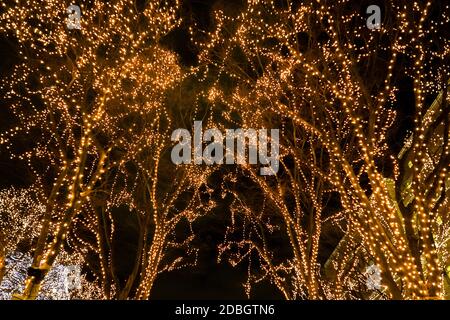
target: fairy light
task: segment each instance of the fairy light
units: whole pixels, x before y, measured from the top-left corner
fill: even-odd
[[[191,38],[203,49],[200,53],[205,79],[216,79],[207,96],[210,104],[227,107],[222,117],[240,127],[267,127],[277,125],[283,128],[280,156],[284,174],[274,179],[257,177],[252,167],[244,166],[238,172],[252,180],[266,206],[262,208],[239,191],[239,183],[235,182],[223,189],[236,199],[231,207],[233,219],[241,215],[245,226],[232,223],[219,250],[221,259],[225,254],[233,264],[247,260],[250,266],[260,265],[249,273],[245,288],[248,295],[252,284],[267,278],[288,298],[335,298],[352,297],[348,285],[357,283],[359,268],[357,261],[374,260],[382,272],[384,298],[404,298],[443,297],[443,278],[438,275],[447,262],[442,244],[437,254],[435,242],[438,232],[435,221],[446,200],[446,195],[448,140],[441,108],[425,105],[425,97],[447,96],[448,66],[445,62],[450,52],[445,40],[438,30],[449,23],[449,8],[439,12],[439,19],[428,19],[432,2],[391,4],[387,7],[399,18],[376,32],[366,30],[363,17],[344,9],[350,2],[344,0],[325,5],[318,1],[294,6],[288,3],[284,7],[267,1],[248,1],[246,8],[237,16],[229,16],[218,10],[214,14],[216,28],[208,34],[207,42],[191,28]],[[397,117],[391,107],[396,101],[397,91],[394,74],[400,56],[407,56],[412,62],[412,66],[399,71],[414,80],[416,111],[415,128],[408,159],[391,155],[386,141],[388,132]],[[324,267],[318,262],[319,240],[323,235],[324,215],[328,215],[333,214],[325,219],[344,231],[345,247],[339,249],[339,261],[331,261],[337,275],[332,279],[322,276]],[[409,241],[401,208],[405,200],[404,169],[412,174],[410,188],[413,201],[409,205],[418,224],[417,232],[423,245],[419,250],[420,262],[414,257],[412,245]],[[272,219],[280,218],[290,249],[290,257],[280,261],[265,240],[273,231]],[[371,65],[380,53],[388,57],[380,83],[375,76],[358,74],[362,66]],[[377,159],[387,155],[394,166],[394,181],[385,178],[377,165]],[[332,193],[339,201],[342,208],[334,211],[323,205]],[[234,83],[231,90],[221,90],[220,81],[225,76]],[[399,166],[398,161],[413,163],[409,169]],[[370,190],[365,186],[360,183],[362,176],[367,177]],[[430,46],[432,42],[444,43],[441,49]],[[420,17],[418,24],[414,22],[411,12]],[[350,249],[361,244],[357,253]],[[305,34],[306,42],[298,37]],[[253,251],[260,260],[255,261]],[[442,122],[431,125],[437,119]]]
[[[44,208],[39,224],[32,227],[37,239],[32,264],[33,268],[44,276],[51,270],[67,246],[84,259],[79,263],[91,269],[104,298],[148,298],[156,275],[163,271],[182,267],[186,263],[178,259],[169,266],[163,265],[163,258],[168,250],[175,247],[186,249],[187,255],[197,255],[186,240],[179,244],[174,239],[176,225],[185,218],[191,223],[204,212],[200,200],[200,186],[206,182],[206,176],[211,170],[183,173],[183,168],[172,169],[180,175],[179,186],[170,191],[161,183],[160,160],[171,143],[169,131],[174,122],[164,103],[167,92],[175,88],[185,77],[176,54],[160,45],[159,41],[180,24],[179,13],[180,1],[148,2],[144,8],[138,8],[132,0],[102,1],[81,1],[77,3],[82,11],[80,31],[66,29],[67,1],[37,1],[30,3],[18,0],[2,7],[0,32],[17,40],[21,60],[1,83],[11,110],[19,124],[0,134],[0,142],[13,158],[26,162],[38,182],[28,190],[40,195]],[[137,272],[129,279],[139,284],[136,292],[130,290],[134,282],[120,292],[112,274],[112,252],[107,242],[112,243],[115,230],[112,210],[124,205],[135,211],[142,224],[143,245],[138,253]],[[22,298],[35,298],[41,286],[39,279],[31,275],[26,278]],[[33,144],[32,149],[22,153],[16,152],[14,146],[18,137],[28,137]],[[184,209],[176,213],[175,203],[189,189],[193,196]],[[100,270],[90,267],[86,257],[93,254],[100,262]],[[148,243],[147,238],[152,232],[152,225],[156,226],[152,241]],[[129,171],[131,165],[137,168],[137,172]],[[140,196],[147,193],[143,204]]]
[[[376,31],[367,31],[363,17],[345,9],[351,2],[339,0],[330,5],[320,0],[294,5],[262,0],[249,1],[237,16],[229,16],[219,9],[214,12],[214,28],[206,33],[191,25],[191,39],[198,49],[199,66],[184,71],[175,54],[159,45],[160,39],[179,26],[180,1],[150,1],[140,10],[132,0],[81,1],[81,30],[67,30],[65,21],[68,3],[54,0],[28,2],[17,0],[2,4],[0,31],[17,40],[21,60],[0,84],[17,123],[0,134],[0,143],[14,160],[26,162],[37,181],[28,189],[0,191],[0,207],[7,209],[18,223],[0,219],[1,229],[12,228],[5,238],[7,254],[15,251],[20,240],[35,244],[32,267],[45,276],[60,262],[70,262],[66,248],[74,252],[72,263],[88,267],[97,276],[83,297],[149,299],[157,274],[194,264],[198,252],[190,245],[194,235],[191,223],[217,206],[207,180],[219,167],[167,167],[164,156],[171,143],[169,139],[176,118],[166,104],[166,95],[190,75],[205,89],[195,99],[194,116],[201,116],[204,103],[209,107],[205,123],[208,127],[281,128],[280,172],[276,177],[260,177],[252,165],[242,164],[223,174],[222,197],[231,195],[230,220],[218,259],[226,258],[234,265],[248,261],[248,278],[243,287],[248,296],[254,284],[268,278],[287,299],[357,298],[355,290],[367,296],[360,270],[372,260],[382,272],[381,298],[442,298],[444,294],[442,270],[448,263],[448,151],[448,104],[449,44],[439,31],[449,27],[449,5],[443,7],[438,19],[428,19],[434,10],[432,2],[400,1],[386,5],[394,14],[389,24]],[[133,273],[121,291],[112,274],[113,260],[110,246],[117,231],[112,210],[124,205],[136,214],[140,224],[140,249]],[[399,72],[413,80],[416,113],[413,132],[399,156],[390,154],[386,139],[398,115],[392,109],[399,91],[395,79]],[[326,263],[321,263],[320,250],[331,228],[343,234],[342,240]],[[36,298],[42,283],[31,274],[25,281],[23,298]],[[392,178],[384,177],[377,163],[385,156],[395,169]],[[182,221],[189,221],[190,235],[179,242],[174,229]],[[30,150],[15,153],[17,139],[25,137],[34,143]],[[381,80],[361,71],[379,66],[379,56],[386,62],[380,69]],[[257,202],[242,191],[241,177],[257,192]],[[172,249],[183,249],[186,255],[167,262],[165,253]],[[280,236],[286,244],[281,253],[267,238]],[[100,266],[92,269],[86,256],[95,254]],[[412,64],[398,71],[399,60],[406,57]],[[417,233],[421,246],[415,249],[409,239]],[[165,183],[167,171],[171,171],[171,187]],[[431,97],[435,102],[430,106],[426,103]]]

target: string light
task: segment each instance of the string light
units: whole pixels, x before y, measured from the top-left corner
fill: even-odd
[[[448,113],[442,107],[448,104],[448,44],[437,30],[449,24],[448,5],[439,14],[439,19],[429,19],[431,3],[391,3],[386,7],[393,20],[376,31],[366,30],[364,18],[355,10],[346,10],[352,3],[346,0],[336,1],[331,5],[316,1],[293,5],[254,0],[249,2],[239,16],[229,16],[218,9],[215,13],[215,29],[209,33],[207,41],[192,28],[191,37],[202,50],[199,55],[203,64],[204,80],[215,79],[208,97],[212,108],[226,106],[223,118],[239,127],[266,127],[281,126],[283,141],[280,147],[281,174],[275,179],[257,177],[252,167],[242,167],[238,173],[252,180],[259,202],[242,192],[239,179],[224,187],[224,192],[233,195],[232,221],[219,252],[220,259],[226,255],[233,265],[246,261],[251,265],[245,289],[250,295],[251,284],[268,278],[287,299],[304,298],[354,298],[369,297],[361,275],[363,266],[373,260],[382,273],[383,289],[377,297],[411,299],[429,297],[442,298],[444,294],[442,271],[447,263],[448,239],[440,243],[440,252],[436,252],[436,240],[442,232],[436,229],[436,217],[447,220],[448,202],[447,198],[448,130],[444,119]],[[402,74],[413,79],[416,108],[415,131],[403,157],[390,154],[386,138],[397,116],[392,107],[397,102],[398,86],[393,77]],[[330,224],[343,233],[342,241],[326,263],[320,262],[319,251],[329,232]],[[283,230],[290,251],[278,254],[268,239]],[[394,177],[384,177],[378,161],[386,155],[394,168]],[[412,60],[412,67],[398,68],[400,56]],[[425,98],[437,97],[433,106],[425,106]],[[363,73],[365,69],[373,69],[378,67],[377,76]],[[231,89],[220,89],[224,79],[229,79]],[[382,67],[377,60],[379,56],[388,57]],[[407,228],[412,216],[416,222],[412,228]],[[421,244],[421,248],[415,248],[416,234]],[[358,283],[360,296],[353,296]],[[420,17],[419,23],[414,22],[413,15]],[[438,50],[433,42],[443,43]]]
[[[173,124],[172,117],[164,103],[167,92],[174,89],[185,77],[176,54],[160,45],[160,40],[181,23],[178,18],[180,1],[148,2],[142,9],[131,0],[103,1],[82,1],[78,3],[81,10],[80,30],[66,28],[67,8],[69,4],[64,1],[37,1],[30,3],[18,0],[2,7],[0,32],[16,40],[21,60],[1,83],[11,110],[19,124],[0,134],[0,144],[10,152],[11,158],[26,162],[37,181],[27,192],[39,194],[43,208],[40,223],[31,226],[37,238],[33,248],[32,274],[28,274],[21,299],[37,298],[42,279],[48,274],[67,247],[85,259],[79,263],[94,273],[95,279],[92,283],[101,288],[103,298],[148,298],[156,275],[165,270],[171,270],[195,263],[196,251],[189,246],[192,235],[181,241],[175,237],[175,227],[186,220],[190,224],[204,212],[199,201],[200,188],[212,169],[186,173],[183,167],[165,169],[177,174],[173,188],[161,182],[161,159],[171,144],[169,130]],[[140,224],[138,250],[133,273],[124,287],[118,282],[113,270],[112,244],[114,240],[115,223],[112,211],[122,206],[130,207],[130,216],[135,213]],[[183,259],[170,260],[165,254],[173,248],[184,251]],[[15,147],[18,139],[28,139],[31,147],[22,153]],[[187,192],[193,197],[185,202],[185,208],[175,207],[178,198],[188,199]],[[93,255],[99,266],[91,266]]]
[[[34,253],[21,298],[38,298],[42,279],[61,263],[72,263],[88,268],[96,280],[86,281],[84,297],[149,299],[157,274],[196,264],[197,250],[191,245],[194,238],[193,222],[217,206],[207,180],[219,169],[222,180],[220,191],[222,198],[230,196],[230,223],[218,251],[218,260],[226,259],[233,265],[248,262],[248,278],[243,287],[249,297],[254,284],[267,279],[288,299],[399,298],[444,298],[443,273],[449,262],[448,173],[449,146],[448,107],[449,43],[439,31],[449,27],[449,6],[436,13],[431,2],[391,1],[385,5],[389,16],[379,30],[366,29],[365,17],[347,8],[354,2],[338,0],[330,4],[320,0],[298,3],[249,0],[238,15],[215,9],[213,30],[205,31],[191,25],[189,32],[198,52],[199,66],[183,69],[176,54],[160,45],[160,40],[181,25],[179,1],[149,1],[140,9],[132,0],[81,1],[81,30],[66,29],[67,2],[53,0],[28,2],[17,0],[2,4],[0,31],[17,42],[20,61],[0,83],[0,87],[17,123],[0,134],[0,144],[14,160],[26,162],[35,180],[28,189],[1,191],[0,203],[18,222],[2,219],[0,223],[11,229],[0,257],[0,270],[5,268],[6,255],[19,251],[19,243],[28,242]],[[229,170],[218,166],[172,165],[167,159],[171,129],[177,127],[179,116],[168,105],[168,96],[191,76],[199,88],[191,115],[212,128],[280,128],[280,170],[275,177],[259,176],[256,167],[244,163]],[[119,283],[113,272],[114,257],[111,246],[118,231],[114,210],[125,206],[138,218],[139,240],[136,261],[125,285]],[[414,129],[399,155],[391,153],[387,140],[398,115],[394,110],[400,90],[397,79],[401,75],[412,80],[415,102]],[[372,262],[381,270],[382,286],[378,293],[364,287],[363,269]],[[324,257],[322,253],[328,237],[341,238],[331,255]],[[189,235],[180,241],[175,232],[176,226],[187,222]],[[388,177],[379,166],[382,158],[395,169]],[[172,249],[185,252],[175,258],[165,253]],[[23,151],[20,142],[26,140],[27,144]]]

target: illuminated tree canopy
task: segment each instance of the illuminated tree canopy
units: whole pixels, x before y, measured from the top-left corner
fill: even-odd
[[[0,128],[0,149],[10,160],[28,168],[22,173],[30,181],[25,187],[10,183],[0,191],[0,285],[1,298],[150,299],[160,273],[183,269],[197,270],[200,250],[199,235],[213,217],[220,216],[225,222],[221,236],[213,241],[217,260],[245,270],[246,276],[241,288],[250,299],[259,283],[266,283],[285,299],[442,299],[450,297],[449,123],[450,43],[444,31],[450,27],[450,8],[442,1],[380,1],[382,19],[379,28],[368,29],[366,8],[373,3],[349,0],[212,1],[206,19],[195,15],[190,1],[78,0],[81,11],[80,29],[67,28],[67,1],[12,1],[3,2],[0,14],[0,33],[15,51],[16,60],[1,79],[2,107],[8,112],[9,122]],[[202,119],[204,129],[279,129],[279,152],[279,170],[273,175],[259,175],[260,167],[253,164],[175,164],[171,161],[172,131],[182,127],[192,132],[194,122]],[[58,294],[50,292],[65,274],[64,265],[81,267],[81,290]],[[380,271],[380,285],[368,286],[368,270]],[[124,256],[122,246],[131,242]]]

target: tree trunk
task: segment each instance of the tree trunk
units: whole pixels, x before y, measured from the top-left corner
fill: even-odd
[[[140,284],[137,290],[135,298],[141,300],[147,300],[149,297],[155,280],[158,274],[159,264],[160,264],[164,247],[166,234],[160,227],[156,227],[155,233],[153,239],[150,249],[147,255],[148,262],[143,261],[146,265],[143,271],[141,278]]]

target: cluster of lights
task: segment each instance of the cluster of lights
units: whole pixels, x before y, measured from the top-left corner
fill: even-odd
[[[27,162],[37,182],[27,192],[40,195],[40,217],[30,224],[34,235],[32,271],[27,277],[21,299],[36,298],[41,287],[41,279],[48,275],[66,248],[82,257],[81,265],[89,267],[96,277],[95,284],[99,287],[103,298],[148,298],[156,275],[162,271],[175,269],[184,265],[183,259],[177,259],[166,265],[165,253],[172,248],[184,248],[195,260],[196,252],[189,245],[192,235],[180,242],[174,239],[175,226],[185,218],[191,223],[203,212],[199,197],[201,183],[205,183],[209,170],[184,172],[183,168],[164,168],[178,175],[169,188],[160,168],[165,165],[161,160],[171,144],[169,130],[173,124],[172,116],[164,103],[167,92],[175,88],[184,77],[177,55],[159,44],[161,39],[180,24],[178,17],[180,1],[151,1],[141,8],[133,0],[101,1],[81,1],[77,4],[81,10],[80,29],[68,29],[66,25],[68,3],[64,1],[40,1],[28,2],[19,0],[2,3],[0,32],[16,40],[21,61],[15,65],[10,75],[1,81],[1,90],[7,92],[5,98],[19,124],[0,134],[0,144],[10,152],[11,158]],[[136,213],[140,222],[139,248],[133,273],[123,288],[114,275],[111,244],[114,240],[115,223],[112,211],[119,206],[127,206]],[[175,206],[177,199],[189,191],[193,195],[182,210]],[[30,146],[25,152],[18,152],[15,146],[17,139],[28,139]],[[21,211],[24,221],[34,220],[34,214]],[[88,255],[97,257],[98,267],[90,266]],[[17,221],[8,221],[9,225],[27,231]],[[2,195],[0,202],[9,201],[7,195]]]
[[[397,18],[375,31],[366,30],[364,18],[355,10],[349,12],[350,1],[344,0],[325,5],[321,0],[294,5],[287,2],[284,6],[263,0],[249,2],[239,16],[229,16],[220,10],[215,13],[216,30],[210,31],[208,41],[191,29],[192,39],[203,49],[200,54],[205,80],[216,79],[208,96],[211,106],[226,106],[225,119],[244,127],[282,127],[280,152],[281,172],[274,181],[256,176],[253,168],[243,167],[240,173],[253,181],[261,197],[260,202],[239,191],[239,180],[228,184],[224,191],[232,194],[235,199],[231,208],[233,219],[219,252],[220,257],[227,255],[232,265],[247,260],[249,267],[248,281],[245,286],[248,295],[252,284],[268,278],[287,298],[353,298],[356,284],[364,283],[360,276],[363,266],[374,260],[382,272],[382,290],[377,297],[404,298],[445,297],[443,271],[448,263],[449,242],[442,221],[448,221],[448,106],[448,83],[449,67],[446,63],[450,53],[447,41],[439,30],[449,26],[449,7],[441,8],[438,19],[430,18],[432,4],[415,2],[391,3],[385,7]],[[405,156],[390,155],[386,138],[397,116],[391,106],[395,104],[398,91],[394,77],[401,75],[413,79],[416,108],[415,130],[410,139]],[[319,262],[320,240],[328,236],[324,226],[331,224],[344,234],[337,250],[324,265]],[[289,254],[279,255],[267,240],[274,231],[274,220],[282,224],[290,250]],[[388,157],[393,167],[393,177],[384,177],[378,164],[380,157]],[[413,62],[411,66],[399,69],[397,60],[406,58]],[[220,90],[220,82],[228,78],[232,89]],[[437,97],[434,104],[425,106],[425,99]],[[376,75],[364,72],[374,66],[378,68]],[[340,204],[336,209],[327,204],[330,199]],[[414,227],[408,228],[406,219],[414,218]],[[378,60],[381,54],[387,62],[381,66]],[[240,223],[234,223],[237,215],[243,217]],[[368,289],[360,286],[359,291],[362,295]],[[415,247],[414,241],[420,241],[420,247]],[[333,276],[325,275],[331,268]],[[411,202],[404,203],[409,194]],[[441,47],[432,46],[438,41]]]
[[[230,16],[219,10],[214,11],[214,28],[205,33],[192,26],[191,39],[198,49],[199,65],[189,71],[181,67],[176,54],[158,44],[162,38],[181,24],[179,17],[180,1],[149,1],[140,9],[133,0],[81,1],[80,30],[68,30],[66,23],[68,2],[55,0],[21,1],[4,2],[0,14],[0,32],[16,39],[21,60],[0,84],[18,124],[0,134],[0,143],[13,158],[27,163],[36,180],[27,190],[8,190],[0,192],[0,206],[13,215],[0,220],[0,230],[11,228],[0,255],[0,270],[5,267],[5,256],[16,251],[25,238],[33,247],[32,271],[27,277],[21,298],[37,298],[42,278],[60,263],[71,263],[88,267],[96,277],[82,297],[149,299],[157,274],[195,263],[197,251],[191,244],[194,234],[191,223],[217,206],[207,181],[219,166],[182,165],[175,168],[167,157],[171,130],[177,123],[165,96],[191,75],[203,90],[196,99],[194,117],[202,117],[205,103],[209,108],[205,123],[215,128],[280,128],[280,169],[276,177],[261,177],[254,166],[243,164],[222,175],[221,196],[231,195],[230,221],[223,244],[218,247],[219,260],[226,256],[233,265],[248,261],[248,279],[243,288],[250,297],[253,284],[268,278],[287,299],[360,298],[368,295],[361,272],[372,260],[382,272],[382,288],[374,297],[411,299],[444,296],[442,269],[449,263],[448,172],[449,147],[448,104],[449,45],[438,31],[449,27],[449,6],[444,7],[437,20],[427,18],[435,13],[431,2],[392,1],[386,7],[392,11],[392,21],[376,30],[367,30],[363,15],[348,10],[349,0],[337,0],[331,5],[319,0],[296,4],[259,0],[248,1],[239,14]],[[124,285],[117,282],[113,271],[114,209],[126,205],[139,221],[139,242],[134,269]],[[392,108],[397,98],[396,78],[400,72],[413,79],[416,111],[414,131],[399,156],[390,154],[386,138],[397,116]],[[340,231],[342,239],[325,264],[320,250],[331,229]],[[378,164],[380,158],[388,158],[394,168],[392,177],[384,177]],[[186,220],[191,234],[181,241],[175,235],[175,227]],[[14,142],[28,136],[31,147],[18,154]],[[184,250],[186,256],[173,259],[165,253],[172,248]],[[413,62],[397,72],[399,58]],[[276,247],[270,239],[278,237],[288,245]],[[88,255],[97,257],[98,267],[90,266]],[[433,106],[426,105],[430,97],[437,97]],[[365,71],[377,69],[377,76]],[[252,187],[252,195],[242,191]]]

